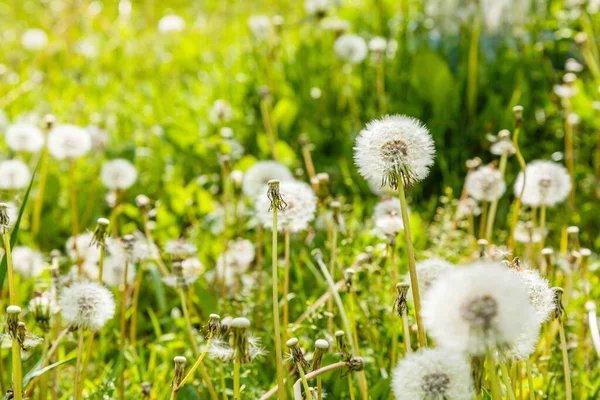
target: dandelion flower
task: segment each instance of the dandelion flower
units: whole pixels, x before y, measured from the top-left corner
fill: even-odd
[[[428,292],[430,288],[438,278],[441,275],[454,268],[454,265],[443,259],[434,258],[416,263],[416,270],[418,278],[419,290],[422,297]],[[407,274],[404,278],[404,282],[410,282],[410,278]],[[408,291],[408,296],[412,301],[412,291]]]
[[[386,216],[386,217],[377,218],[375,221],[375,233],[382,235],[384,237],[396,237],[400,231],[404,230],[404,225],[401,216],[391,217]]]
[[[250,167],[244,175],[242,186],[242,190],[245,195],[252,199],[266,192],[267,185],[270,180],[276,179],[282,182],[294,180],[293,176],[289,169],[282,164],[275,161],[258,161]]]
[[[510,346],[531,324],[537,323],[535,311],[529,299],[527,289],[521,280],[500,263],[480,262],[467,267],[455,268],[439,277],[428,290],[423,302],[423,318],[430,334],[440,346],[475,355],[485,354],[490,348]]]
[[[468,194],[475,199],[479,201],[486,201],[491,202],[500,198],[504,193],[506,189],[506,184],[500,171],[488,165],[482,166],[468,175],[465,184]]]
[[[401,115],[391,115],[369,122],[366,127],[359,134],[356,140],[354,158],[361,174],[374,185],[388,186],[396,189],[400,179],[406,185],[411,185],[424,179],[428,174],[429,168],[433,163],[435,149],[433,141],[427,128],[418,120]]]
[[[104,163],[101,169],[100,178],[105,187],[111,190],[125,190],[132,186],[137,181],[137,170],[133,164],[129,161],[124,159],[114,159]]]
[[[5,135],[5,142],[10,149],[17,152],[21,152],[34,153],[42,149],[45,139],[41,130],[33,124],[21,122],[10,125],[8,128]]]
[[[65,125],[58,125],[51,129],[48,138],[48,150],[51,155],[58,160],[75,160],[85,155],[91,150],[92,144],[91,136],[88,131],[80,127],[73,125],[67,124]]]
[[[232,120],[233,114],[233,110],[228,102],[222,99],[217,99],[213,104],[213,105],[209,111],[209,121],[215,125],[228,122]]]
[[[368,51],[367,44],[363,38],[354,34],[344,34],[337,38],[334,44],[334,50],[336,55],[342,60],[351,64],[359,64],[366,58]]]
[[[105,287],[95,282],[77,282],[68,287],[64,288],[59,299],[59,303],[64,321],[70,325],[76,327],[93,330],[98,330],[102,328],[108,320],[113,318],[115,311],[115,304],[112,293]]]
[[[20,274],[24,279],[40,276],[46,268],[46,264],[41,253],[26,246],[16,246],[12,251],[12,259],[14,270]]]
[[[463,355],[443,349],[424,349],[416,353],[411,354],[399,361],[392,374],[392,390],[397,400],[472,400],[473,394],[470,367]]]
[[[515,183],[514,188],[515,193],[518,197],[522,194],[521,200],[523,204],[533,207],[547,206],[551,207],[564,201],[568,196],[572,188],[572,184],[570,176],[566,168],[560,164],[549,161],[537,160],[528,164],[526,168],[526,177],[525,181],[522,173],[519,174]],[[525,187],[523,191],[523,183],[525,183]]]
[[[46,48],[48,44],[48,37],[45,31],[41,29],[37,28],[31,28],[24,32],[21,38],[21,43],[26,50],[33,51],[40,51]]]
[[[550,286],[548,281],[541,276],[537,270],[522,268],[513,268],[509,270],[519,278],[526,288],[529,295],[530,302],[533,306],[538,319],[538,323],[542,323],[549,320],[555,308],[555,304],[554,300],[555,296],[554,290]]]
[[[248,25],[252,34],[257,40],[262,41],[266,39],[272,35],[274,31],[272,23],[268,16],[260,15],[251,16],[248,20]]]
[[[0,162],[0,190],[17,190],[28,186],[31,179],[31,173],[28,166],[24,162],[14,159]]]
[[[172,14],[163,16],[158,23],[158,31],[162,34],[176,33],[184,30],[186,25],[185,21],[182,17]]]
[[[286,204],[285,208],[278,212],[278,230],[282,232],[297,232],[306,229],[309,223],[314,219],[317,203],[316,197],[311,186],[305,183],[298,181],[284,181],[280,183],[280,192]],[[273,216],[270,210],[271,204],[266,191],[257,199],[255,210],[258,220],[264,227],[268,228],[272,227]]]

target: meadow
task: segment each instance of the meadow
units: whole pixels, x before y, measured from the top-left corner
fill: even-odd
[[[260,1],[0,0],[0,321],[0,394],[3,400],[116,399],[226,399],[600,400],[600,333],[598,328],[600,212],[600,0],[348,0]]]

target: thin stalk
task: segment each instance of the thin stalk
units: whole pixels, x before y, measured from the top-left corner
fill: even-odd
[[[100,244],[100,253],[98,265],[98,283],[102,284],[103,280],[103,269],[105,254],[105,247],[103,243],[101,246]]]
[[[289,317],[289,303],[288,298],[289,292],[290,270],[290,234],[288,230],[284,234],[284,274],[283,297],[283,325],[282,329],[284,337],[283,341],[287,340]]]
[[[490,207],[487,201],[482,201],[481,206],[482,212],[481,212],[479,228],[478,236],[479,240],[484,238],[484,231],[486,224],[488,212]]]
[[[541,238],[540,243],[540,247],[538,248],[542,249],[544,248],[545,240],[546,213],[547,209],[545,205],[540,206],[540,221],[539,226]]]
[[[469,117],[473,118],[476,114],[477,102],[477,87],[478,65],[479,44],[480,28],[480,24],[478,16],[476,14],[470,40],[468,58],[468,67],[467,90],[467,109]]]
[[[573,125],[569,122],[569,118],[571,110],[568,100],[566,100],[564,108],[565,114],[565,165],[568,171],[571,178],[571,182],[573,182],[569,196],[569,203],[572,210],[575,205],[575,191],[576,187],[575,182],[574,160],[573,137],[574,136],[573,129]]]
[[[560,335],[562,355],[563,359],[563,365],[564,369],[565,381],[566,400],[572,400],[571,374],[568,356],[565,331],[562,318],[558,318],[559,335]]]
[[[408,320],[408,313],[406,312],[407,313],[403,313],[402,317],[403,328],[405,347],[405,351],[407,355],[412,352],[411,341],[410,336],[410,332]]]
[[[528,357],[526,360],[527,375],[528,379],[528,384],[529,400],[535,400],[535,396],[533,380],[532,372],[531,359]]]
[[[307,399],[311,397],[310,390],[310,389],[307,382],[304,370],[300,363],[296,363],[297,369],[299,373],[302,384],[304,388],[305,394],[305,396]]]
[[[79,386],[83,384],[83,382],[80,382],[80,373],[83,353],[84,341],[84,332],[82,329],[79,333],[78,345],[77,352],[76,365],[74,383],[74,397],[76,397],[79,392]]]
[[[234,399],[237,400],[241,400],[240,389],[240,372],[241,362],[239,358],[240,357],[236,357],[233,364],[234,368]]]
[[[134,285],[132,311],[130,325],[130,343],[135,350],[137,331],[137,311],[139,303],[139,296],[141,289],[141,284],[143,276],[143,269],[141,264],[138,269]]]
[[[17,339],[13,337],[12,340],[12,378],[13,396],[14,400],[23,400],[22,375],[21,352],[21,347]]]
[[[45,188],[48,174],[48,151],[45,145],[41,155],[40,164],[41,164],[40,171],[40,179],[38,183],[38,194],[34,206],[32,220],[32,232],[36,237],[39,232],[41,217],[41,211],[42,211]]]
[[[350,398],[351,400],[355,400],[355,398],[353,384],[352,376],[349,373],[347,377],[348,378],[348,382]]]
[[[333,280],[335,276],[335,269],[337,257],[337,224],[333,220],[330,225],[330,230],[331,234],[330,241],[331,249],[329,271]],[[328,322],[328,331],[333,335],[333,300],[331,297],[328,302],[328,311],[330,316]]]
[[[78,235],[79,231],[78,219],[76,190],[75,173],[76,168],[75,161],[71,161],[69,165],[70,192],[70,200],[72,219],[72,235],[75,239]],[[76,247],[75,241],[73,246]]]
[[[496,363],[495,357],[491,350],[488,353],[488,366],[487,364],[488,379],[490,380],[490,384],[492,392],[492,399],[497,400],[502,400],[501,390],[496,368],[497,368]]]
[[[212,341],[212,337],[207,340],[207,341],[201,354],[197,359],[195,363],[190,370],[186,375],[178,386],[177,385],[176,391],[177,391],[181,390],[187,381],[193,376],[195,372],[201,364],[204,358],[207,353]]]
[[[309,146],[311,146],[307,143],[303,143],[305,144],[302,144],[302,154],[304,162],[306,167],[310,182],[312,183],[312,179],[316,176],[316,171],[312,159]],[[313,189],[317,189],[316,188],[313,184]]]
[[[485,237],[489,244],[491,242],[493,229],[495,222],[495,217],[499,200],[499,197],[491,203],[488,216],[487,218],[486,233]],[[508,155],[504,152],[501,156],[499,164],[499,170],[503,179],[504,177]]]
[[[167,276],[170,273],[157,250],[155,249],[154,244],[150,230],[149,225],[149,219],[147,211],[143,209],[143,218],[144,232],[146,237],[146,241],[147,241],[152,253],[154,260],[156,261],[163,276]]]
[[[336,363],[328,365],[317,370],[311,372],[305,375],[305,379],[308,381],[321,375],[325,373],[346,367],[348,363],[341,361]],[[302,400],[302,396],[301,389],[302,380],[298,379],[293,386],[294,400]],[[272,397],[275,392],[274,388],[273,388],[258,399],[260,400],[266,400]]]
[[[223,400],[228,400],[226,383],[225,378],[224,370],[223,365],[219,364],[219,368],[221,387],[221,391]]]
[[[2,353],[2,349],[0,348],[0,393],[5,393],[6,391],[6,384],[4,378],[4,366],[2,358],[3,358]]]
[[[408,214],[408,210],[403,183],[401,181],[398,186],[398,190],[404,228],[404,236],[408,261],[409,271],[411,282],[411,286],[414,302],[413,300],[418,330],[418,337],[420,348],[427,348],[427,342],[424,325],[421,316],[421,305],[417,274],[416,269],[415,260],[410,230],[410,222]]]
[[[509,400],[516,400],[516,399],[513,388],[513,384],[511,381],[508,369],[505,362],[504,361],[504,357],[500,353],[499,360],[499,364],[502,374],[502,379],[505,385]]]
[[[356,355],[360,354],[359,343],[356,326],[356,319],[354,303],[353,293],[352,286],[348,290],[348,296],[350,323],[354,340],[355,346],[355,353]],[[363,399],[368,399],[368,391],[366,377],[363,373],[365,371],[361,371],[360,375],[360,386],[361,394]]]
[[[186,324],[186,328],[191,346],[195,357],[199,358],[201,354],[197,344],[194,336],[190,317],[185,294],[183,289],[179,288],[178,291],[180,299],[182,310]],[[198,369],[209,392],[212,399],[214,400],[218,400],[218,397],[215,391],[210,378],[202,363],[198,364]]]
[[[276,349],[275,347],[276,354],[278,389],[277,394],[279,400],[285,400],[285,394],[283,380],[283,360],[282,353],[281,334],[279,322],[280,313],[279,312],[278,287],[278,259],[277,255],[278,237],[278,220],[277,222],[278,212],[277,207],[273,207],[272,246],[272,292],[273,312],[274,330]]]
[[[11,305],[18,305],[16,288],[15,285],[14,275],[12,263],[12,259],[10,241],[8,230],[4,228],[3,233],[3,237],[5,252],[5,256],[7,263],[7,274],[9,289],[9,299]]]
[[[56,352],[63,338],[67,335],[71,328],[67,327],[58,334],[52,345],[49,350],[45,355],[40,365],[42,369],[46,367]],[[27,398],[31,398],[36,384],[38,380],[48,375],[42,373],[42,375],[35,377],[30,384],[25,397]],[[44,388],[42,384],[40,384],[40,398],[44,400],[46,399],[47,387]]]
[[[515,148],[515,155],[519,164],[521,172],[523,176],[522,190],[515,200],[512,215],[509,240],[508,243],[508,248],[510,251],[514,250],[514,235],[519,216],[519,212],[521,204],[521,200],[524,190],[526,183],[527,174],[526,173],[526,164],[519,147],[518,142],[519,135],[521,131],[521,123],[520,119],[517,121],[513,137],[513,144]]]
[[[126,259],[123,275],[123,284],[122,297],[120,319],[120,347],[122,350],[125,346],[126,340],[126,330],[127,298],[128,282],[127,282],[129,263]],[[125,371],[125,368],[120,368],[119,387],[119,391],[120,399],[123,400],[125,399],[125,379],[124,375]]]
[[[95,333],[89,331],[85,347],[86,351],[85,352],[85,356],[82,363],[82,366],[80,375],[81,385],[78,386],[78,392],[76,393],[75,400],[78,400],[82,398],[83,387],[83,383],[85,382],[87,375],[87,369],[92,355],[93,349],[93,344]]]
[[[278,160],[276,149],[277,134],[276,133],[275,126],[271,120],[271,101],[267,99],[260,100],[260,106],[261,114],[265,131],[267,135],[272,154],[274,160]]]

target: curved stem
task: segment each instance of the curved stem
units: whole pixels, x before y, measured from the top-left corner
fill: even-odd
[[[300,363],[296,363],[297,369],[299,373],[302,384],[304,388],[305,393],[305,397],[308,399],[311,398],[310,388],[309,387],[306,378],[304,370],[301,365]]]
[[[409,220],[407,203],[403,184],[401,181],[398,186],[398,190],[404,228],[404,237],[405,241],[412,292],[418,331],[418,337],[420,348],[427,348],[427,342],[424,324],[421,317],[421,305],[418,281],[413,248],[410,230],[410,220]]]
[[[83,330],[79,332],[76,365],[74,383],[74,399],[79,391],[79,386],[83,384],[83,382],[80,382],[80,372],[82,360],[83,352],[84,336],[84,332]]]
[[[178,386],[177,385],[176,391],[179,391],[185,384],[193,375],[198,368],[202,362],[204,358],[207,353],[213,338],[209,338],[207,341],[201,354],[197,359],[195,363],[190,370],[186,375]]]
[[[571,374],[568,355],[567,349],[566,338],[563,322],[562,318],[559,318],[558,324],[561,343],[561,348],[562,352],[565,380],[566,400],[572,400],[572,395]]]
[[[325,373],[346,367],[346,362],[341,361],[321,368],[317,370],[311,372],[305,375],[305,379],[308,381],[312,379]],[[293,386],[294,398],[298,400],[298,399],[302,399],[301,388],[302,380],[298,379]],[[274,394],[273,389],[268,392],[265,395],[261,396],[259,400],[267,400]]]

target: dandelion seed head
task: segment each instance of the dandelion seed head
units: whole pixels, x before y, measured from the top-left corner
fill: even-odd
[[[382,37],[377,36],[369,40],[368,45],[369,50],[373,52],[383,53],[387,48],[387,41],[386,39]]]
[[[0,202],[0,214],[1,218],[0,225],[0,234],[5,229],[9,229],[13,227],[18,217],[19,210],[16,204],[12,202]]]
[[[351,64],[359,64],[365,59],[368,53],[368,48],[364,39],[356,34],[343,34],[337,38],[334,44],[334,51],[337,57],[338,57],[342,60]]]
[[[163,16],[158,23],[158,31],[162,34],[176,33],[184,30],[186,26],[185,20],[181,17],[173,14]]]
[[[473,397],[470,367],[463,355],[443,349],[425,349],[415,353],[411,354],[399,361],[392,374],[392,389],[396,399],[401,400],[429,399],[434,400],[469,400]]]
[[[254,199],[266,192],[266,186],[270,180],[276,179],[282,182],[291,181],[294,179],[292,174],[288,168],[282,164],[275,161],[259,161],[250,167],[245,174],[243,179],[242,188],[243,193],[250,198]]]
[[[570,58],[566,60],[565,65],[565,70],[569,72],[575,73],[580,72],[584,69],[583,65],[579,63],[576,59],[572,58]]]
[[[46,269],[46,264],[44,258],[40,252],[27,246],[17,246],[12,249],[12,261],[14,270],[20,274],[24,279],[39,277]]]
[[[440,346],[475,355],[484,354],[490,348],[502,348],[512,344],[526,328],[537,321],[534,308],[529,299],[527,289],[521,280],[500,263],[480,262],[464,267],[454,268],[438,277],[423,298],[423,317],[430,334]]]
[[[522,194],[521,200],[523,204],[533,207],[547,206],[551,207],[564,201],[570,193],[572,186],[570,175],[565,167],[557,163],[551,161],[537,160],[528,164],[526,168],[526,180],[521,172],[517,178],[514,187],[515,194],[518,196]],[[525,187],[523,191],[523,183],[525,183]]]
[[[46,48],[48,44],[48,36],[44,30],[37,28],[32,28],[25,31],[21,38],[21,43],[24,48],[29,51],[40,51]]]
[[[471,215],[476,216],[481,213],[481,209],[477,201],[471,197],[467,197],[459,202],[457,209],[457,216],[460,220],[460,218],[464,218]]]
[[[182,260],[187,258],[195,254],[197,250],[196,246],[182,239],[172,240],[166,242],[164,248],[164,252],[168,254],[173,258]]]
[[[307,14],[314,15],[322,16],[326,14],[333,5],[331,0],[304,0],[304,8]]]
[[[424,297],[434,283],[440,276],[456,267],[446,260],[438,258],[432,258],[427,260],[421,261],[416,263],[416,267],[420,296]],[[410,282],[410,277],[408,274],[402,279],[406,282]],[[413,302],[412,290],[409,290],[408,297]]]
[[[111,190],[125,190],[132,186],[136,182],[138,174],[136,167],[129,161],[124,159],[114,159],[104,163],[101,169],[100,176],[102,182],[105,187]]]
[[[356,139],[354,159],[361,175],[374,185],[385,186],[395,188],[399,184],[411,185],[424,179],[429,174],[429,167],[433,164],[434,152],[434,144],[427,128],[419,120],[401,115],[391,115],[369,122]]]
[[[0,162],[0,190],[17,190],[25,188],[29,185],[31,178],[31,173],[28,166],[22,160],[14,159]]]
[[[87,154],[92,149],[92,142],[91,137],[88,131],[75,125],[66,124],[64,125],[55,125],[50,131],[48,137],[48,150],[51,155],[58,160],[75,160]]]
[[[495,168],[488,166],[482,166],[468,175],[465,183],[466,189],[469,195],[479,201],[486,201],[490,202],[499,199],[504,193],[506,189],[506,184],[500,171]]]
[[[311,186],[303,182],[297,181],[282,181],[280,184],[280,192],[286,204],[284,209],[278,211],[278,230],[282,232],[298,232],[307,228],[309,223],[314,219],[317,205],[317,199]],[[272,227],[273,219],[272,212],[270,211],[271,201],[266,192],[257,198],[255,208],[257,218],[262,225],[267,228]]]
[[[526,288],[529,296],[530,301],[534,308],[537,319],[540,324],[549,320],[555,307],[554,300],[554,291],[550,286],[549,282],[539,274],[538,270],[522,268],[511,268],[510,271],[519,278]]]
[[[524,243],[537,243],[541,242],[543,236],[547,232],[542,232],[542,228],[533,228],[528,226],[528,224],[520,220],[515,227],[514,238],[517,242]]]
[[[76,327],[93,330],[98,330],[102,328],[108,320],[113,318],[115,310],[115,303],[112,293],[105,287],[95,282],[77,282],[63,289],[59,299],[59,303],[64,321],[70,325]]]
[[[523,360],[529,358],[535,351],[539,341],[540,335],[540,325],[528,327],[521,335],[520,334],[517,338],[507,350],[507,355],[512,358],[518,360]]]
[[[264,15],[256,15],[252,16],[248,19],[248,25],[250,30],[252,34],[257,40],[262,41],[267,39],[274,34],[274,28],[272,23],[269,17]]]
[[[216,125],[229,122],[233,117],[233,110],[230,104],[226,101],[222,99],[217,99],[213,104],[209,112],[209,120],[212,124]]]
[[[16,152],[22,152],[33,153],[37,152],[43,148],[45,141],[43,133],[36,125],[30,123],[20,122],[9,126],[5,134],[5,142],[10,149]]]
[[[558,84],[553,86],[553,90],[555,94],[559,97],[564,99],[568,99],[574,97],[578,92],[578,90],[576,86],[569,84]]]
[[[321,20],[320,25],[324,30],[329,31],[335,32],[341,34],[350,30],[352,26],[350,22],[341,18],[332,16],[333,17],[327,17]]]

